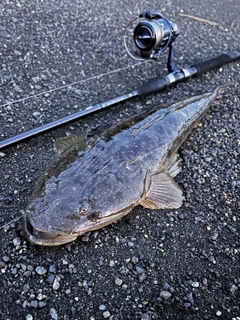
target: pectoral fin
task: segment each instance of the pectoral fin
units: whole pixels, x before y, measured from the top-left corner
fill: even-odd
[[[145,197],[140,204],[145,207],[152,209],[169,209],[178,208],[182,205],[183,197],[182,192],[177,184],[170,175],[170,174],[163,171],[159,173],[152,175],[150,181],[150,187]]]

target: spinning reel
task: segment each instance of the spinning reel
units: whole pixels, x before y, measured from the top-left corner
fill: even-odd
[[[124,43],[127,51],[130,56],[134,59],[140,61],[147,59],[158,59],[163,52],[169,47],[169,53],[168,57],[167,66],[169,73],[173,73],[177,71],[173,61],[174,49],[174,43],[176,38],[179,34],[179,30],[178,26],[174,23],[166,19],[161,13],[157,12],[150,11],[146,11],[142,13],[136,18],[129,23],[125,29],[124,36]],[[137,19],[142,19],[135,27],[132,32],[133,24]],[[131,35],[131,39],[128,35],[129,31],[130,31]],[[135,48],[135,52],[131,52],[132,48]]]

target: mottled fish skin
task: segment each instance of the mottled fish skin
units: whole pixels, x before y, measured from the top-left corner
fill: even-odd
[[[34,244],[46,246],[54,246],[73,241],[80,235],[103,227],[121,218],[139,204],[152,209],[177,208],[181,206],[183,199],[183,194],[173,178],[179,171],[179,160],[177,151],[190,132],[202,117],[218,94],[221,89],[217,88],[214,92],[190,98],[170,104],[160,109],[153,109],[142,113],[116,124],[107,130],[95,141],[86,140],[86,134],[63,139],[63,149],[39,180],[27,207],[23,221],[23,229],[27,239]]]

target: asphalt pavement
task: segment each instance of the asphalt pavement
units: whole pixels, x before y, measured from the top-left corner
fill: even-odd
[[[240,282],[239,254],[240,234],[239,222],[240,216],[240,167],[239,154],[240,100],[239,96],[240,60],[181,83],[161,93],[141,98],[133,99],[0,151],[0,318],[6,320],[24,319],[28,320],[59,319],[109,319],[113,320],[138,319],[144,320],[159,319],[213,319],[240,320],[239,294]],[[175,63],[180,68],[195,64],[239,48],[240,38],[239,2],[218,0],[209,1],[183,0],[161,2],[104,0],[96,3],[86,0],[2,0],[0,4],[0,66],[0,141],[130,91],[151,79],[166,75],[167,50],[162,54],[158,62],[137,63],[128,56],[124,47],[123,38],[124,29],[129,22],[145,10],[159,11],[179,26],[180,34],[176,40]],[[80,132],[88,128],[90,136],[99,135],[111,125],[136,113],[180,99],[213,91],[217,86],[227,84],[222,94],[202,121],[184,143],[179,152],[182,159],[182,170],[176,179],[184,193],[185,199],[183,206],[176,210],[149,210],[139,206],[120,221],[91,234],[80,237],[72,243],[56,247],[37,247],[27,242],[21,231],[21,219],[38,177],[51,162],[54,156],[53,143],[56,138]]]

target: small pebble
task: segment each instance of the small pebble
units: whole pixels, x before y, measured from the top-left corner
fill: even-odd
[[[134,243],[129,241],[128,243],[127,243],[129,247],[133,247],[134,245]]]
[[[139,260],[137,257],[133,256],[131,260],[131,261],[133,264],[137,264]]]
[[[116,264],[115,263],[112,259],[109,263],[110,267],[112,267]]]
[[[47,304],[43,301],[41,301],[38,303],[39,307],[40,308],[44,308],[46,305]]]
[[[199,287],[199,282],[192,282],[191,285],[192,287],[197,288]]]
[[[140,275],[147,273],[146,272],[143,268],[136,266],[136,272]]]
[[[102,256],[99,260],[98,264],[100,265],[98,266],[102,266],[104,262],[104,258]]]
[[[50,274],[48,277],[48,282],[51,284],[53,284],[55,277],[53,274]]]
[[[103,311],[103,318],[105,319],[109,318],[111,314],[110,313],[109,311],[105,311],[104,313]]]
[[[24,271],[26,271],[27,267],[25,264],[21,264],[21,269]]]
[[[216,313],[216,316],[221,316],[222,314],[222,312],[218,310]]]
[[[36,269],[36,273],[40,275],[44,275],[47,271],[47,269],[41,266],[38,266]]]
[[[72,290],[68,289],[64,292],[68,295],[72,292],[70,291]]]
[[[23,290],[25,293],[29,292],[30,288],[29,284],[24,284],[23,289]]]
[[[38,118],[39,117],[41,113],[37,111],[35,112],[33,112],[33,116],[36,118]]]
[[[5,263],[9,261],[9,257],[7,256],[3,256],[2,259]]]
[[[165,300],[169,299],[170,298],[172,294],[168,291],[161,291],[160,293],[160,297],[164,299]]]
[[[30,304],[32,308],[37,308],[38,306],[38,301],[36,300],[32,300]]]
[[[92,233],[92,237],[96,239],[99,234],[99,231],[97,230]]]
[[[216,232],[212,235],[211,239],[214,241],[217,239],[218,235],[218,233]]]
[[[26,271],[22,274],[26,277],[30,277],[31,275],[31,271]]]
[[[33,316],[31,314],[27,314],[26,319],[27,320],[33,320]]]
[[[213,257],[212,255],[208,257],[208,261],[214,263],[215,261],[214,255]]]
[[[89,240],[90,234],[91,236],[91,231],[86,233],[81,237],[81,241],[84,242],[88,242]]]
[[[40,301],[46,298],[47,296],[43,294],[42,293],[41,291],[37,296],[37,300],[41,300]]]
[[[102,304],[102,305],[99,306],[99,310],[104,311],[106,310],[106,306]]]
[[[27,266],[27,270],[32,272],[34,270],[33,266],[29,265]]]
[[[178,215],[178,217],[180,220],[184,220],[185,218],[185,214],[181,213]]]
[[[121,286],[123,282],[121,279],[117,278],[115,281],[115,284],[119,286]]]
[[[13,51],[14,55],[19,56],[21,56],[21,52],[17,50],[15,50]]]
[[[232,285],[230,289],[230,291],[233,295],[237,289],[238,291],[238,287],[236,285]]]
[[[139,283],[141,283],[146,279],[146,275],[144,274],[140,275],[139,275],[138,279]]]
[[[56,272],[56,267],[54,265],[50,265],[49,268],[49,272],[54,273]]]
[[[185,304],[184,302],[184,307],[187,308],[191,307],[191,303],[187,302]]]
[[[186,298],[187,296],[187,300],[191,303],[192,306],[194,303],[194,301],[192,292],[188,292],[190,293],[187,293]]]
[[[59,289],[60,285],[59,281],[55,278],[53,284],[53,290],[55,290],[55,291]]]
[[[166,292],[167,291],[170,289],[170,285],[168,283],[164,283],[163,288]]]
[[[58,320],[58,316],[57,312],[55,308],[51,308],[50,310],[50,314],[53,320]]]

